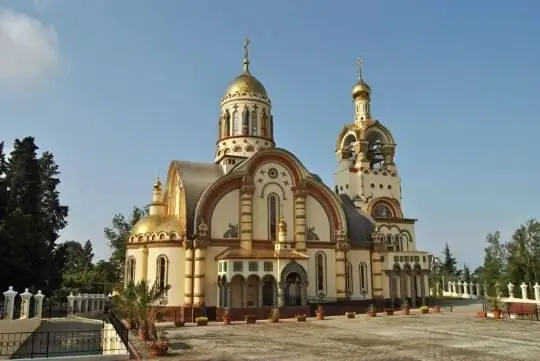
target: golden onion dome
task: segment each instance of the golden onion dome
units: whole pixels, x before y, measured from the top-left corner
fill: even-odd
[[[244,44],[244,50],[243,69],[242,73],[235,78],[230,84],[225,92],[225,96],[230,94],[241,93],[239,94],[248,93],[253,93],[264,96],[264,97],[268,97],[266,90],[260,81],[250,73],[249,68],[250,61],[249,60],[249,54],[248,47],[250,43],[250,40],[246,38]]]
[[[235,78],[228,87],[224,95],[239,93],[241,94],[246,93],[253,93],[264,96],[264,97],[268,97],[266,90],[260,81],[249,72],[246,68],[242,73]]]
[[[362,80],[360,80],[353,86],[352,91],[352,95],[354,100],[358,97],[369,97],[371,92],[371,89],[369,85]]]
[[[181,233],[182,229],[179,219],[177,217],[170,215],[149,215],[139,220],[133,227],[131,231],[131,235],[137,235],[142,234],[164,232],[176,232]]]

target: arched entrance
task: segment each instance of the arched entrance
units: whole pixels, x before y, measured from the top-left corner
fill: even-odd
[[[276,307],[277,291],[277,283],[274,277],[270,275],[265,275],[262,280],[262,306],[267,307]]]
[[[307,300],[306,293],[308,282],[307,274],[305,270],[301,265],[294,261],[292,261],[284,268],[281,274],[283,297],[282,304],[286,306],[303,306],[307,304]]]

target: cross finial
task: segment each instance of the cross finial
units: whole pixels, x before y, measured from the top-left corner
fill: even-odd
[[[244,54],[243,65],[244,63],[244,71],[249,71],[248,66],[249,68],[249,46],[251,41],[250,40],[247,36],[244,40],[243,50]]]
[[[357,72],[358,80],[363,81],[363,68],[362,70],[363,60],[359,57],[358,56],[356,64],[357,66]]]

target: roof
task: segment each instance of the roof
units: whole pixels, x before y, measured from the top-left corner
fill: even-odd
[[[298,259],[306,259],[310,257],[302,253],[291,250],[283,250],[277,251],[269,249],[254,249],[250,251],[240,248],[229,248],[216,256],[216,260],[231,259]]]
[[[187,234],[190,236],[195,233],[194,226],[195,209],[204,190],[224,175],[222,167],[218,164],[186,161],[175,160],[173,162],[174,166],[178,168],[181,183],[185,193],[186,211],[186,222]]]
[[[347,221],[347,233],[351,244],[363,244],[371,242],[371,235],[375,227],[375,221],[361,210],[356,208],[356,207],[350,198],[347,194],[340,194],[339,196]]]

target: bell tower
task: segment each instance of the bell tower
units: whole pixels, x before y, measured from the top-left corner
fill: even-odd
[[[365,81],[360,58],[357,62],[357,80],[352,89],[352,95],[354,107],[354,122],[344,126],[337,138],[336,147],[336,155],[338,163],[338,170],[335,174],[335,190],[337,194],[345,194],[349,196],[357,208],[374,217],[385,218],[402,218],[401,205],[401,182],[394,159],[396,146],[394,139],[390,131],[381,123],[373,118],[371,112],[371,99],[372,91],[370,85]]]
[[[220,164],[226,172],[245,159],[249,157],[262,148],[270,148],[275,146],[274,135],[273,118],[270,99],[264,86],[250,71],[249,48],[250,40],[246,38],[244,44],[243,70],[230,84],[221,100],[220,113],[218,121],[218,139],[216,143],[215,163]]]

